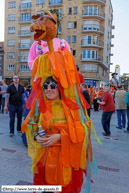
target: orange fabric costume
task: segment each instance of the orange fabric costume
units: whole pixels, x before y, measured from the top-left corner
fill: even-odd
[[[88,166],[87,163],[93,162],[92,155],[92,148],[90,135],[91,129],[91,120],[86,116],[85,101],[80,93],[79,84],[79,79],[75,64],[72,55],[69,51],[65,50],[46,54],[39,57],[35,60],[32,77],[36,77],[36,83],[33,82],[33,89],[35,93],[35,97],[33,101],[31,106],[31,110],[24,122],[22,126],[22,132],[26,131],[27,137],[29,154],[33,160],[32,171],[35,175],[34,180],[35,185],[46,184],[58,185],[62,185],[62,192],[70,192],[68,191],[79,193],[83,182],[83,172],[85,172]],[[37,142],[35,142],[32,136],[32,133],[38,131],[38,125],[42,125],[43,129],[45,129],[47,135],[60,132],[61,134],[61,141],[51,147],[45,148],[41,147]],[[42,85],[45,79],[52,74],[56,78],[57,82],[62,84],[58,84],[58,88],[62,94],[62,98],[57,102],[47,100],[42,89]],[[82,179],[77,188],[76,180],[80,180],[78,179]],[[44,176],[40,177],[41,171],[45,171]],[[29,126],[28,123],[32,123],[32,127]],[[74,176],[76,179],[73,183]],[[38,115],[36,115],[36,111],[38,111]],[[67,70],[65,70],[67,65]],[[70,66],[68,65],[70,62]]]
[[[93,93],[93,100],[96,100],[99,96],[99,90],[97,90],[95,89]]]
[[[102,98],[104,93],[103,94],[103,90],[99,90],[99,97]]]
[[[32,91],[27,104],[31,109],[22,126],[22,133],[26,132],[27,139],[28,145],[28,153],[32,158],[33,162],[32,167],[32,171],[34,174],[34,185],[62,185],[62,193],[80,193],[83,180],[83,173],[90,177],[90,174],[87,174],[87,168],[90,168],[90,164],[94,162],[91,141],[91,125],[96,138],[100,142],[96,135],[92,122],[86,114],[85,101],[80,92],[80,87],[79,89],[80,82],[74,59],[71,53],[67,49],[63,51],[59,50],[56,52],[52,51],[45,54],[36,58],[34,62],[32,76]],[[44,148],[38,143],[33,139],[33,133],[38,132],[38,125],[42,125],[42,127],[46,132],[46,136],[55,133],[61,133],[61,140],[56,143],[50,147]],[[58,88],[61,94],[61,99],[57,101],[51,101],[46,99],[42,86],[44,82],[49,76],[53,76],[53,77],[57,82]]]

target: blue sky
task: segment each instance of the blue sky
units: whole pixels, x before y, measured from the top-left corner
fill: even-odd
[[[129,73],[129,57],[128,59],[129,53],[129,13],[129,0],[112,0],[113,12],[113,25],[115,25],[115,30],[113,30],[112,34],[116,35],[114,39],[112,39],[112,44],[114,44],[114,46],[112,49],[113,56],[111,58],[111,62],[115,65],[111,66],[111,71],[113,73],[115,68],[113,67],[117,64],[121,66],[120,67],[121,74],[125,73]],[[0,34],[0,41],[4,41],[4,1],[6,0],[0,0],[1,5],[0,8],[0,27],[1,25]]]
[[[112,41],[113,45],[114,43],[114,48],[112,48],[112,52],[114,55],[111,60],[115,66],[116,64],[120,65],[120,68],[121,74],[125,73],[129,73],[129,57],[128,59],[129,53],[129,16],[129,0],[112,0],[113,12],[113,23],[115,26],[115,30],[113,30],[113,35],[114,33],[115,37]],[[113,73],[114,67],[112,65],[111,70]]]

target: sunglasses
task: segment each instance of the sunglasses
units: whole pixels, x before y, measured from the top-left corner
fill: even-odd
[[[52,82],[49,84],[45,83],[43,86],[44,90],[47,90],[48,89],[48,85],[52,90],[56,89],[57,85],[56,83]]]

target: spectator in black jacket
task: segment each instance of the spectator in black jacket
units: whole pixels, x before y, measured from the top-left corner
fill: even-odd
[[[23,108],[22,105],[22,97],[23,97],[25,101],[25,103],[27,99],[25,94],[24,92],[24,88],[23,86],[19,84],[19,76],[15,75],[13,77],[13,84],[8,87],[6,96],[5,105],[5,113],[8,109],[8,101],[9,103],[9,109],[10,125],[10,132],[9,136],[12,137],[14,134],[14,128],[15,124],[14,126],[15,120],[15,113],[17,113],[17,131],[20,132],[21,132],[22,115]]]

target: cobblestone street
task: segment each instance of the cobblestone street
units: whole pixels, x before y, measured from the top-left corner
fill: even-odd
[[[102,131],[103,131],[101,123],[101,111],[97,112],[93,112],[93,109],[91,112],[91,118],[94,124],[96,131],[97,135],[101,141],[102,145],[98,144],[92,131],[92,141],[93,149],[95,156],[99,169],[99,173],[91,177],[94,182],[91,186],[91,193],[129,193],[129,134],[123,132],[124,130],[120,130],[116,128],[117,122],[116,113],[113,114],[111,122],[111,137],[106,137],[102,136]],[[0,185],[23,185],[32,184],[33,178],[31,171],[31,166],[32,162],[27,153],[27,149],[24,145],[21,138],[21,134],[20,134],[15,131],[14,137],[9,137],[9,119],[8,114],[4,115],[0,113],[0,172]],[[85,193],[85,187],[83,187],[81,193]]]

